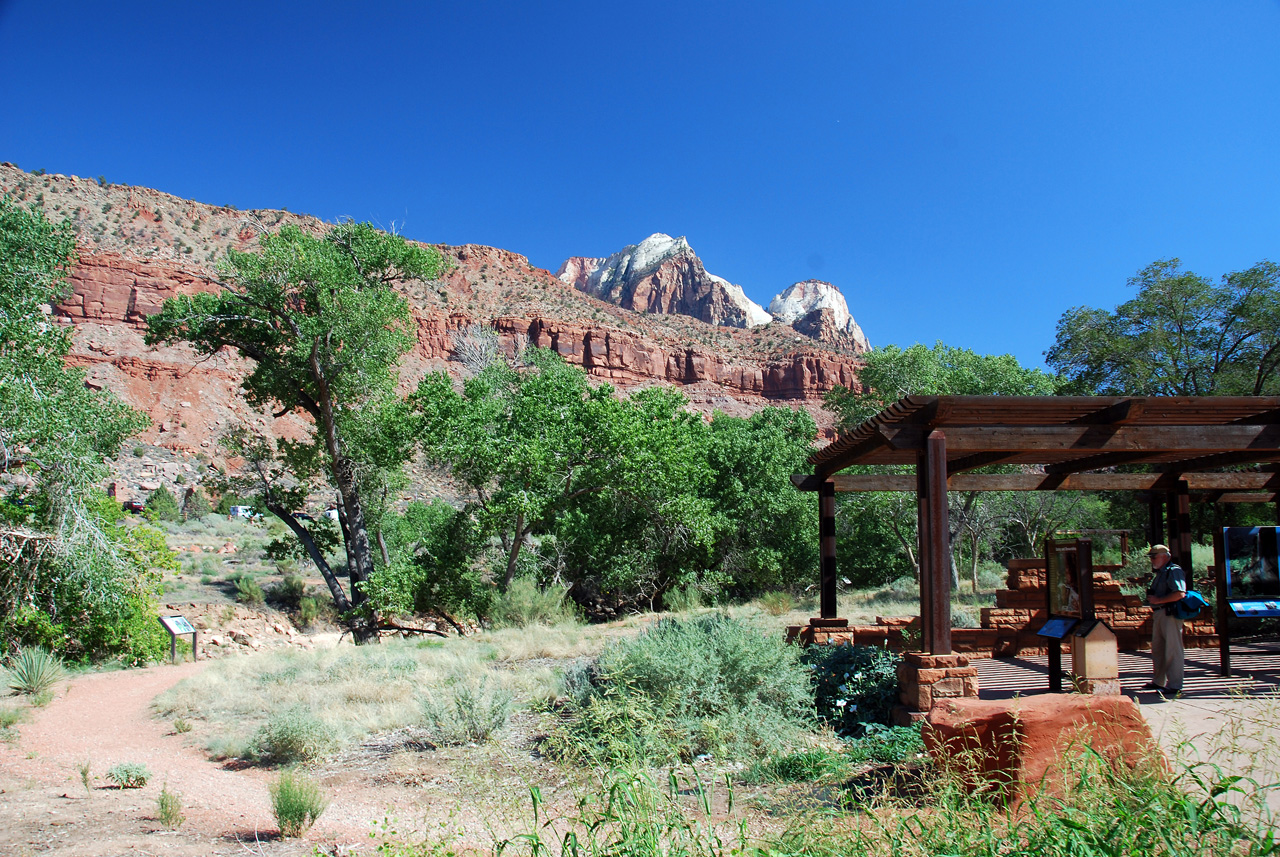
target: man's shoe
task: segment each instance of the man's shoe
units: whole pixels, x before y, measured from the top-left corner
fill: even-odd
[[[1148,690],[1165,691],[1165,686],[1157,684],[1153,682],[1150,682],[1143,687],[1144,690]]]
[[[1182,693],[1181,688],[1176,688],[1164,687],[1159,692],[1160,696],[1166,699],[1171,699],[1180,697]]]

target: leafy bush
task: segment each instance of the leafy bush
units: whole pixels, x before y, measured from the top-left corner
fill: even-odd
[[[287,837],[299,837],[310,828],[327,807],[327,801],[323,796],[317,783],[300,772],[284,771],[269,787],[273,810],[281,835]]]
[[[11,693],[35,696],[47,694],[64,678],[65,674],[61,660],[41,646],[22,647],[9,661],[6,670],[6,683]]]
[[[810,782],[844,774],[849,768],[848,762],[841,754],[823,749],[814,749],[771,757],[755,764],[745,773],[744,778],[749,782]]]
[[[576,698],[568,703],[566,722],[549,738],[548,747],[559,755],[596,757],[603,762],[690,760],[704,754],[732,758],[759,757],[783,748],[812,718],[813,695],[807,672],[799,662],[799,652],[776,635],[764,634],[747,624],[717,613],[686,620],[664,618],[639,637],[610,644],[590,669],[580,668],[571,680],[577,685]]]
[[[251,743],[249,754],[256,760],[269,763],[290,764],[309,761],[323,757],[333,748],[335,740],[331,729],[302,706],[296,705],[272,714],[267,721],[258,731]]]
[[[897,665],[900,658],[887,650],[878,647],[843,644],[838,646],[812,646],[805,652],[804,659],[812,671],[815,702],[818,716],[839,734],[850,737],[858,737],[865,733],[868,724],[889,725],[892,710],[898,701]]]
[[[794,599],[788,592],[774,591],[760,596],[758,600],[760,607],[771,615],[780,616],[790,612],[794,606]]]
[[[236,601],[251,606],[264,604],[265,596],[260,584],[250,575],[243,575],[236,578],[235,582],[236,590]]]
[[[526,627],[537,624],[552,625],[576,621],[576,615],[566,599],[566,591],[554,586],[544,590],[540,589],[532,578],[518,578],[511,583],[507,591],[494,596],[488,611],[488,621],[494,628],[515,627]]]
[[[512,696],[501,688],[490,688],[487,675],[477,681],[456,675],[445,696],[441,698],[431,695],[424,697],[421,702],[425,721],[435,741],[443,745],[456,745],[484,742],[508,721],[512,707]]]
[[[178,502],[162,483],[160,486],[149,494],[145,502],[144,516],[153,523],[160,521],[179,521],[182,517]]]
[[[135,789],[144,787],[151,777],[151,773],[145,765],[137,763],[119,763],[108,770],[105,776],[121,789]]]
[[[167,783],[165,783],[157,799],[157,816],[164,827],[173,830],[181,826],[185,819],[182,809],[182,800],[180,794],[168,789]]]

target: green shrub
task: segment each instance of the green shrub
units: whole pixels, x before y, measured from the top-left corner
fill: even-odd
[[[572,607],[566,600],[566,591],[557,587],[551,587],[545,590],[540,589],[532,578],[518,578],[511,583],[507,591],[494,596],[488,611],[489,624],[496,628],[513,627],[526,627],[537,624],[552,625],[576,621],[576,616]]]
[[[298,603],[298,619],[299,625],[303,628],[307,628],[314,624],[320,613],[320,608],[317,599],[309,597],[301,597]]]
[[[197,486],[186,499],[183,511],[184,519],[189,520],[199,520],[212,511],[212,506],[201,488]]]
[[[272,714],[252,740],[249,751],[252,758],[258,761],[277,764],[291,764],[323,758],[334,747],[335,740],[332,730],[301,705],[295,705]]]
[[[288,575],[273,587],[271,594],[271,600],[287,609],[297,609],[305,591],[305,580],[297,575]]]
[[[176,733],[181,734],[185,734],[191,732],[193,727],[190,721],[182,717],[178,717],[173,722],[173,726]]]
[[[5,707],[0,709],[0,741],[12,741],[17,739],[17,733],[14,727],[25,719],[26,713],[22,708],[16,708]]]
[[[512,696],[502,688],[490,688],[487,675],[476,681],[464,676],[455,676],[447,692],[441,698],[430,694],[421,700],[424,719],[434,741],[442,745],[456,745],[484,742],[507,722],[512,708]]]
[[[145,502],[144,516],[151,522],[166,521],[177,521],[181,519],[181,512],[178,502],[162,483],[158,488],[151,492]]]
[[[695,585],[691,584],[682,588],[678,587],[670,590],[663,595],[663,605],[666,611],[676,613],[685,613],[697,609],[703,605],[701,593]]]
[[[264,592],[256,580],[251,575],[243,575],[235,578],[236,594],[236,600],[240,603],[252,606],[262,605],[265,599]]]
[[[120,763],[107,770],[106,777],[114,783],[119,789],[133,789],[145,787],[152,774],[145,765],[136,763]]]
[[[157,815],[160,822],[165,828],[173,830],[181,826],[185,819],[182,809],[182,800],[180,794],[168,789],[167,783],[165,783],[157,799]]]
[[[718,613],[687,620],[665,618],[638,637],[608,645],[595,664],[566,675],[566,690],[575,683],[565,722],[549,738],[548,747],[557,755],[594,757],[603,763],[686,761],[707,753],[719,758],[758,758],[783,749],[813,718],[813,696],[808,672],[799,662],[799,649],[787,645],[778,634],[766,634],[749,625]]]
[[[761,609],[774,616],[781,616],[791,611],[794,606],[794,598],[788,593],[778,591],[762,594],[758,600]]]
[[[847,745],[846,754],[852,764],[874,763],[897,764],[923,754],[925,749],[919,726],[885,726],[878,724],[865,724],[863,737],[851,740]]]
[[[5,677],[7,686],[12,693],[36,697],[50,694],[59,682],[63,680],[65,673],[61,660],[43,647],[31,646],[22,648],[9,659]]]
[[[889,725],[893,707],[898,703],[897,665],[900,658],[887,650],[878,647],[843,644],[836,646],[813,646],[806,650],[804,658],[812,671],[815,702],[818,716],[839,734],[850,737],[858,737],[865,733],[868,724]]]
[[[299,837],[310,828],[327,807],[327,801],[323,796],[317,783],[300,772],[284,771],[269,787],[273,810],[281,835],[287,837]]]

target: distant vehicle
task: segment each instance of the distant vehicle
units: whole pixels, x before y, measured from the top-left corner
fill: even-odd
[[[253,507],[249,506],[231,506],[229,510],[229,518],[242,518],[252,520],[262,518],[261,514],[255,511]]]
[[[306,513],[297,513],[294,517],[299,520],[310,522],[314,522],[314,518],[310,515]]]
[[[145,504],[142,502],[134,500],[129,500],[122,503],[122,507],[124,511],[136,514],[139,514],[145,511]]]
[[[339,521],[339,513],[337,507],[328,509],[323,513],[324,517],[334,521]]]

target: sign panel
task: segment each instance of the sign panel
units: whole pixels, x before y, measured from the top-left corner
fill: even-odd
[[[178,615],[160,617],[160,621],[170,633],[175,635],[194,634],[196,630],[185,617]]]
[[[1052,639],[1060,640],[1069,635],[1079,620],[1072,617],[1053,617],[1036,633],[1040,636]]]
[[[1081,617],[1080,583],[1079,578],[1079,557],[1077,540],[1047,540],[1046,548],[1046,581],[1048,588],[1050,615]]]
[[[1256,602],[1280,601],[1280,565],[1277,561],[1277,527],[1226,527],[1224,531],[1224,548],[1228,599]]]

